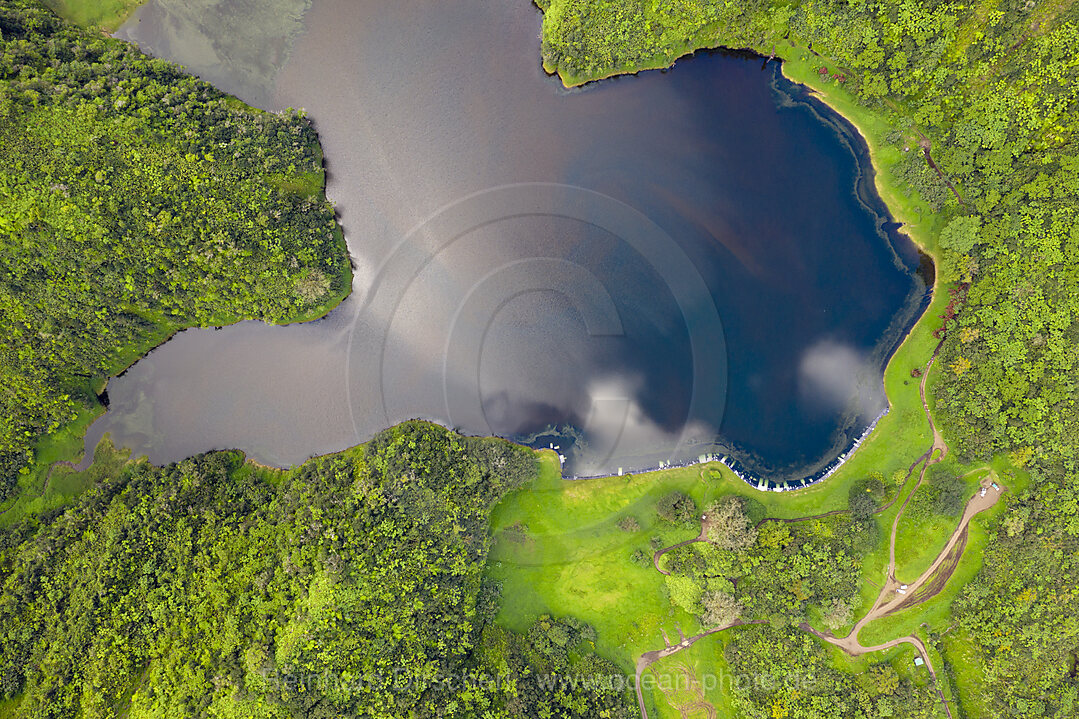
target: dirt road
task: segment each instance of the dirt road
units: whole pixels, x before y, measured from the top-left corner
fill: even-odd
[[[923,641],[916,635],[904,636],[878,645],[864,646],[858,639],[859,632],[868,624],[897,610],[921,588],[934,579],[938,570],[947,563],[958,564],[953,552],[966,536],[969,523],[977,515],[994,507],[1005,490],[992,470],[981,481],[979,489],[968,501],[958,524],[941,551],[929,567],[913,582],[904,589],[896,579],[896,539],[900,521],[911,499],[924,482],[927,469],[945,458],[948,448],[932,417],[925,394],[926,380],[940,348],[939,343],[923,371],[919,389],[923,409],[932,434],[932,446],[911,465],[907,475],[908,480],[918,465],[922,465],[917,482],[905,499],[893,521],[890,539],[889,562],[885,580],[871,609],[854,626],[848,636],[840,637],[818,630],[805,623],[798,625],[801,629],[854,656],[890,649],[905,643],[916,647],[934,681],[934,685],[947,715],[952,718],[951,708],[942,692],[935,667]],[[643,653],[636,663],[636,689],[642,719],[648,719],[641,688],[641,674],[655,662],[683,650],[702,638],[733,627],[765,623],[761,620],[749,621],[739,620],[725,626],[716,628],[687,639],[683,636],[679,644],[671,645],[664,634],[666,646],[662,649]],[[707,540],[709,526],[706,514],[702,519],[701,532],[697,537],[654,552],[653,560],[656,570],[665,575],[670,573],[660,568],[659,561],[663,554],[681,546]],[[817,516],[826,516],[843,513],[848,510],[837,510]],[[884,511],[892,506],[894,501],[877,511]],[[783,521],[803,521],[808,518],[780,520]]]

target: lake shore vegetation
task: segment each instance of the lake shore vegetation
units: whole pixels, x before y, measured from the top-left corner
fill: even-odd
[[[483,574],[490,541],[488,511],[503,494],[532,480],[538,463],[532,451],[495,439],[465,438],[427,422],[408,422],[381,433],[364,446],[312,460],[289,471],[260,469],[237,452],[213,452],[161,468],[130,460],[103,445],[84,480],[88,485],[73,504],[24,521],[0,535],[0,717],[220,716],[245,717],[413,716],[450,717],[630,717],[627,687],[544,685],[545,676],[608,677],[616,670],[592,651],[593,630],[576,619],[543,617],[517,634],[491,624],[501,590]]]
[[[221,325],[249,318],[279,323],[318,318],[350,291],[351,269],[333,207],[325,200],[321,151],[313,125],[300,113],[271,114],[249,107],[163,61],[150,58],[131,45],[69,26],[32,0],[3,0],[0,7],[0,246],[3,273],[0,277],[0,385],[0,506],[22,486],[38,483],[43,468],[34,455],[44,436],[61,432],[79,417],[98,410],[105,381],[183,327]]]
[[[627,717],[798,717],[1073,717],[1079,706],[1079,592],[1079,480],[1076,475],[1079,277],[1074,270],[1079,162],[1075,161],[1079,10],[1066,2],[938,2],[543,0],[542,62],[568,85],[664,66],[700,48],[746,48],[783,61],[787,76],[807,84],[862,131],[874,159],[878,192],[936,264],[935,298],[884,371],[891,411],[854,456],[829,480],[792,493],[761,493],[718,463],[583,481],[563,481],[558,457],[413,421],[385,431],[365,445],[281,471],[258,467],[236,452],[214,452],[160,468],[103,445],[83,473],[61,462],[95,412],[103,380],[180,327],[253,317],[278,322],[318,316],[348,292],[348,262],[323,186],[317,137],[302,116],[262,114],[126,46],[69,28],[29,0],[0,0],[0,128],[3,283],[4,467],[40,503],[7,516],[0,537],[0,717],[222,716]]]
[[[806,84],[860,129],[873,154],[879,193],[908,232],[936,261],[935,301],[888,366],[886,384],[893,408],[909,397],[914,372],[935,356],[925,398],[948,449],[948,470],[973,481],[986,471],[1008,479],[1007,507],[972,523],[967,547],[947,587],[924,605],[879,621],[862,634],[875,640],[915,630],[938,661],[938,686],[970,716],[1071,716],[1079,695],[1073,663],[1079,644],[1069,583],[1079,535],[1079,484],[1077,458],[1079,357],[1072,351],[1079,333],[1079,281],[1070,258],[1076,254],[1079,171],[1076,154],[1079,9],[1066,2],[802,2],[681,0],[660,4],[636,0],[538,0],[545,15],[540,48],[545,68],[571,87],[618,74],[672,66],[680,56],[711,48],[746,49],[782,61],[785,75]],[[941,491],[928,481],[913,495],[911,512],[897,527],[898,557],[909,564],[906,577],[929,564],[954,520],[926,508]],[[920,452],[886,419],[866,447],[881,463],[875,471],[857,457],[830,480],[833,507],[841,503],[842,489],[870,473],[886,481],[893,465],[914,460]],[[863,558],[861,605],[877,594],[883,545]],[[831,716],[825,710],[802,708],[799,716]],[[866,666],[838,656],[835,661],[861,672]],[[1036,569],[1057,563],[1061,572]],[[887,450],[873,454],[873,441]]]

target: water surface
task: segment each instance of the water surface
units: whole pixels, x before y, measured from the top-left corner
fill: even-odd
[[[279,328],[252,322],[182,333],[109,384],[110,410],[90,431],[89,444],[108,431],[117,442],[162,463],[214,448],[236,447],[267,464],[288,465],[365,440],[384,426],[413,417],[426,417],[471,433],[494,433],[561,449],[575,475],[627,471],[716,451],[731,452],[751,468],[783,477],[812,472],[831,459],[883,409],[882,365],[916,314],[925,291],[913,246],[897,234],[873,188],[866,149],[848,125],[760,60],[714,52],[680,62],[675,68],[568,90],[542,72],[538,57],[539,12],[524,0],[386,3],[363,0],[204,0],[198,14],[177,12],[175,0],[151,0],[119,34],[266,109],[303,108],[316,121],[328,161],[328,195],[337,204],[356,267],[353,296],[323,321]],[[239,33],[233,21],[241,9],[255,26]]]

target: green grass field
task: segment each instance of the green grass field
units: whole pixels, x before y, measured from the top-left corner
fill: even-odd
[[[879,644],[894,638],[915,633],[923,625],[938,633],[946,631],[951,625],[949,606],[961,591],[963,586],[976,575],[982,564],[982,552],[988,540],[984,517],[977,517],[969,526],[966,549],[955,571],[942,591],[927,602],[882,618],[868,624],[861,632],[859,638],[866,645]],[[989,513],[995,517],[1003,511],[1005,505],[999,504]],[[950,535],[955,523],[947,531]]]
[[[514,630],[523,631],[542,614],[573,615],[593,625],[598,632],[597,650],[632,674],[636,658],[643,652],[664,646],[663,632],[673,644],[679,642],[679,628],[688,636],[700,632],[698,619],[668,602],[663,577],[653,568],[651,538],[660,537],[663,547],[696,536],[696,529],[676,528],[659,521],[654,506],[663,495],[675,489],[690,495],[702,508],[722,495],[733,493],[745,495],[760,494],[718,464],[594,480],[561,480],[556,455],[542,451],[542,472],[535,484],[508,497],[496,508],[491,521],[496,541],[489,558],[488,573],[503,582],[504,605],[497,621]],[[691,650],[656,665],[654,674],[660,677],[678,662],[688,665],[699,675],[723,675],[722,637],[701,639]],[[664,682],[656,680],[648,697],[660,716],[679,716],[663,691]],[[632,515],[640,525],[639,531],[627,532],[618,527],[619,520]],[[721,701],[717,688],[702,684],[712,702]],[[645,563],[635,563],[631,556],[639,549],[646,555]],[[775,508],[778,494],[759,497]],[[810,506],[819,496],[802,498],[802,506]]]
[[[694,710],[694,704],[703,700],[714,707],[718,717],[729,717],[735,719],[736,715],[729,701],[731,689],[739,679],[732,671],[726,661],[723,652],[728,643],[737,640],[739,632],[755,631],[752,627],[733,630],[702,639],[687,649],[652,665],[642,680],[642,686],[650,690],[650,695],[655,708],[655,717],[662,719],[680,719],[684,716],[703,717],[708,714]]]
[[[717,463],[621,477],[570,481],[560,479],[557,458],[549,451],[541,453],[543,473],[533,485],[510,496],[497,507],[491,521],[496,540],[489,562],[489,575],[503,581],[505,602],[498,621],[514,630],[524,630],[541,614],[574,615],[592,624],[598,631],[597,650],[630,672],[639,654],[664,646],[664,631],[672,643],[679,640],[678,629],[689,635],[699,632],[698,620],[668,602],[663,578],[650,564],[653,536],[664,546],[694,537],[695,528],[675,529],[658,521],[654,506],[663,495],[675,489],[690,495],[701,508],[725,494],[751,495],[766,506],[769,516],[801,517],[846,507],[848,485],[877,466],[895,471],[901,480],[911,462],[929,446],[929,432],[918,400],[922,428],[912,419],[894,424],[902,446],[880,429],[858,454],[833,477],[804,491],[782,493],[758,492]],[[944,633],[950,626],[950,604],[980,568],[982,551],[989,539],[986,526],[1007,510],[1005,501],[971,523],[966,553],[943,591],[922,605],[875,621],[862,630],[860,639],[867,646],[914,633],[927,642],[935,666],[952,666],[958,678],[941,673],[942,689],[950,697],[952,680],[962,698],[973,692],[965,664],[951,660],[952,648],[934,645],[928,633]],[[723,676],[728,671],[721,648],[747,628],[702,640],[689,649],[660,661],[650,671],[656,676],[647,695],[651,716],[680,716],[677,706],[696,701],[698,688],[720,716],[733,716],[724,694],[703,677]],[[958,517],[931,517],[925,521],[899,520],[897,565],[913,575],[930,565],[958,523]],[[858,617],[875,601],[887,565],[890,529],[896,514],[917,483],[918,468],[901,489],[895,486],[896,502],[878,517],[882,529],[879,547],[866,558]],[[838,668],[857,672],[871,661],[887,660],[924,686],[930,680],[913,669],[914,649],[905,645],[878,655],[852,658],[829,646]],[[989,468],[968,468],[950,462],[942,466],[957,473],[967,473],[968,497]],[[1026,479],[1013,473],[1005,459],[998,459],[991,469],[1009,475],[1010,488],[1022,488]],[[639,531],[627,532],[618,527],[619,520],[632,515],[640,525]],[[699,680],[687,688],[669,680],[688,672]],[[915,334],[897,357],[919,345]],[[649,561],[636,563],[631,556],[640,549]],[[911,405],[916,391],[899,392]],[[892,413],[902,419],[902,407]]]
[[[16,711],[22,700],[22,696],[8,699],[0,700],[0,719],[7,719],[7,718],[15,715]]]
[[[587,481],[565,481],[560,478],[557,458],[550,452],[542,453],[543,471],[534,486],[508,497],[497,507],[491,522],[497,539],[489,559],[489,573],[503,582],[506,601],[499,618],[502,624],[521,632],[541,614],[575,615],[594,625],[599,633],[598,649],[628,670],[639,653],[662,644],[661,627],[677,638],[676,622],[688,632],[696,627],[696,619],[669,606],[661,576],[651,564],[650,537],[659,536],[665,545],[691,538],[696,532],[657,526],[654,505],[663,494],[677,488],[699,501],[716,488],[688,472],[644,479],[636,476]],[[642,529],[625,533],[616,523],[628,514],[636,517]],[[630,556],[640,548],[650,557],[645,565],[634,564]]]
[[[664,546],[693,537],[693,529],[677,531],[658,525],[654,505],[666,493],[676,489],[692,496],[700,508],[729,492],[757,498],[772,517],[801,517],[846,507],[849,487],[866,476],[879,476],[898,497],[890,508],[877,516],[882,536],[877,548],[865,557],[857,618],[866,612],[876,599],[889,559],[890,530],[897,513],[917,484],[920,467],[901,485],[911,465],[932,446],[932,437],[912,370],[924,368],[939,341],[932,336],[948,297],[940,292],[888,364],[884,379],[891,410],[856,454],[831,479],[791,493],[758,492],[717,463],[637,475],[571,482],[559,480],[557,459],[545,452],[543,475],[534,486],[514,494],[497,507],[491,523],[497,539],[489,565],[490,574],[504,581],[505,604],[498,621],[514,629],[524,629],[541,613],[578,616],[597,628],[599,651],[629,670],[641,652],[663,647],[663,631],[676,643],[678,627],[688,635],[698,630],[697,620],[668,602],[662,576],[648,563],[635,563],[631,556],[639,549],[651,557],[650,538],[659,536]],[[939,225],[928,205],[893,179],[890,168],[905,158],[901,149],[883,140],[893,129],[885,117],[860,107],[840,85],[822,83],[810,53],[796,48],[785,48],[783,74],[814,89],[826,103],[853,123],[866,139],[876,171],[876,189],[909,236],[932,257]],[[927,644],[935,666],[950,668],[941,677],[943,692],[950,697],[952,680],[963,703],[977,694],[976,676],[957,639],[946,646],[935,646],[925,630],[940,633],[948,629],[950,604],[980,568],[982,551],[989,539],[987,526],[1007,509],[1003,501],[993,511],[972,521],[966,552],[944,590],[922,605],[873,622],[860,633],[864,644],[874,644],[917,632]],[[931,516],[911,519],[904,516],[897,527],[897,576],[909,582],[929,566],[947,542],[960,517]],[[650,671],[659,676],[721,676],[726,669],[721,647],[737,639],[720,635],[702,640],[689,649],[660,661]],[[724,694],[704,683],[680,687],[645,692],[652,716],[679,717],[678,707],[696,700],[701,690],[720,716],[733,716]],[[915,649],[906,644],[878,655],[853,658],[832,647],[826,647],[838,668],[858,672],[871,661],[888,660],[902,674],[925,686],[931,681],[927,670],[914,668]],[[950,456],[939,468],[966,476],[966,494],[971,497],[987,468],[961,466]],[[642,529],[631,533],[618,529],[617,522],[628,514],[636,517]],[[926,383],[931,410],[933,377],[947,370],[934,366]],[[992,469],[1012,474],[1006,459],[995,460]],[[581,79],[562,78],[570,86]]]
[[[899,525],[896,540],[896,578],[902,582],[912,582],[930,566],[947,543],[948,539],[960,520],[962,512],[954,516],[946,516],[930,514],[920,517],[912,515],[909,507]],[[978,489],[978,481],[990,471],[986,468],[974,472],[965,477],[965,496],[970,498]],[[949,467],[952,472],[958,473],[954,464]]]
[[[106,31],[111,32],[120,27],[123,23],[146,0],[43,0],[44,4],[61,17],[72,22],[85,27],[99,27]]]
[[[791,493],[757,492],[718,463],[619,477],[579,481],[562,481],[554,453],[542,452],[542,474],[532,485],[509,496],[495,509],[490,522],[495,538],[487,574],[502,581],[504,601],[498,623],[522,632],[542,613],[576,616],[597,628],[597,650],[630,673],[639,654],[664,646],[664,632],[672,642],[699,631],[698,620],[668,601],[663,578],[651,564],[654,537],[663,547],[696,536],[696,530],[662,524],[654,513],[657,500],[674,489],[690,495],[701,509],[727,493],[755,497],[773,517],[800,517],[846,508],[849,487],[858,480],[876,474],[900,496],[892,507],[878,516],[882,541],[864,560],[858,617],[874,602],[888,562],[889,533],[894,517],[916,484],[918,469],[900,491],[899,482],[932,441],[912,368],[924,368],[938,341],[931,335],[949,298],[940,292],[886,368],[884,382],[892,410],[855,455],[833,478]],[[798,48],[781,48],[784,74],[817,90],[824,101],[857,126],[867,140],[876,169],[877,190],[906,232],[932,256],[939,225],[927,205],[893,180],[889,169],[905,157],[899,148],[883,139],[893,129],[885,117],[862,108],[839,85],[821,83],[812,55]],[[17,505],[0,518],[0,526],[68,501],[97,478],[129,458],[102,445],[86,473],[57,466],[43,495],[31,490],[42,487],[49,464],[79,455],[82,433],[96,415],[88,410],[77,422],[38,444],[34,473],[26,478]],[[1005,501],[972,523],[966,553],[944,591],[921,606],[876,621],[863,630],[860,639],[870,645],[910,633],[944,632],[950,627],[949,606],[964,585],[979,569],[990,523],[1007,510]],[[704,679],[729,675],[722,649],[748,627],[705,639],[656,665],[649,671],[657,678],[693,675],[719,716],[734,716],[721,685]],[[901,521],[897,538],[897,577],[910,581],[929,565],[943,546],[959,518],[933,517]],[[957,693],[970,714],[978,715],[980,668],[964,637],[949,634],[940,647],[928,640],[935,664],[946,663],[954,675]],[[140,4],[139,0],[46,0],[59,15],[84,25],[115,29]],[[888,660],[904,675],[927,684],[927,672],[913,669],[914,649],[905,645],[877,656],[852,658],[826,645],[836,667],[858,672],[872,660]],[[660,684],[646,695],[651,716],[680,717],[679,706],[696,699],[694,685],[667,690]],[[322,182],[313,176],[290,180],[289,188],[307,195]],[[641,529],[628,533],[617,525],[626,516],[634,516]],[[975,470],[949,461],[944,467],[959,474]],[[1000,458],[992,466],[1001,476],[1012,469]],[[1008,483],[1016,492],[1026,480],[1021,473]],[[646,556],[643,564],[632,559],[638,549]],[[980,474],[968,477],[968,495]],[[0,718],[11,706],[0,702]]]

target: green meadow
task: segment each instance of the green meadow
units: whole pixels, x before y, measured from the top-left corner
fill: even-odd
[[[62,17],[83,27],[98,27],[106,31],[111,32],[119,28],[145,0],[43,0],[45,5]]]

